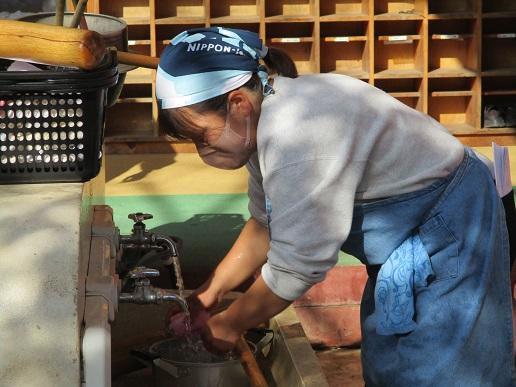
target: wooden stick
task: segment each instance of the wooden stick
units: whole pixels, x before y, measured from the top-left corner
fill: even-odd
[[[88,27],[86,19],[84,15],[83,15],[80,20],[80,28],[83,29],[88,29]],[[79,0],[72,0],[73,6],[74,6],[74,10],[77,9],[78,4]]]
[[[237,342],[236,347],[242,365],[251,382],[251,387],[268,387],[268,384],[259,367],[254,356],[247,343],[245,339],[241,336]]]
[[[132,53],[121,51],[117,51],[118,62],[124,64],[133,65],[146,68],[155,69],[158,67],[159,62],[159,58],[150,56]]]
[[[84,11],[86,7],[87,3],[88,0],[79,0],[74,12],[70,26],[72,28],[77,28],[83,16]]]
[[[63,26],[64,15],[65,7],[65,0],[56,0],[56,13],[55,15],[56,19],[55,23],[59,26]]]

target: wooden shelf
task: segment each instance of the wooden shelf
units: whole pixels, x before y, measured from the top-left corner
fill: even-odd
[[[444,126],[453,134],[459,135],[462,134],[472,134],[478,131],[477,130],[473,125],[463,123],[459,123],[457,124],[445,124]]]
[[[388,94],[396,98],[419,98],[421,97],[421,93],[416,91],[417,92],[389,92]]]
[[[434,40],[461,40],[473,38],[474,34],[432,34],[431,39]]]
[[[260,17],[258,16],[234,16],[236,17],[228,16],[224,16],[220,17],[213,17],[209,20],[212,25],[223,24],[246,24],[259,23],[260,21]]]
[[[138,17],[134,16],[132,17],[125,17],[123,18],[124,20],[129,26],[134,25],[148,25],[150,22],[150,18],[148,17]]]
[[[390,21],[411,20],[423,20],[424,16],[422,14],[412,13],[385,13],[383,14],[378,14],[374,16],[374,20],[381,21]]]
[[[442,78],[463,77],[473,77],[477,76],[477,72],[473,70],[466,68],[437,68],[439,69],[429,70],[428,75],[429,78]]]
[[[476,13],[474,12],[448,12],[446,13],[430,13],[427,15],[427,19],[432,20],[439,20],[460,19],[475,19],[476,17]]]
[[[131,71],[127,73],[126,78],[124,83],[127,84],[148,84],[152,83],[153,77],[153,70],[141,68],[137,68],[137,69]]]
[[[205,22],[205,18],[203,17],[184,17],[170,16],[172,17],[167,17],[156,19],[155,22],[156,25],[183,25],[200,24],[204,24]]]
[[[406,78],[423,78],[423,72],[418,70],[412,69],[387,69],[375,73],[374,76],[377,79],[385,79]]]
[[[473,96],[473,91],[471,90],[459,90],[457,91],[435,91],[431,92],[431,96],[434,97],[468,97]]]
[[[411,42],[414,40],[419,40],[421,39],[421,35],[390,35],[388,36],[378,36],[378,40],[380,41],[392,43],[404,43]]]
[[[344,42],[356,42],[365,41],[367,40],[367,36],[336,36],[332,37],[324,37],[323,40],[325,42],[341,43]]]
[[[509,33],[493,33],[483,34],[484,39],[485,38],[496,39],[512,39],[516,38],[516,32],[511,32]]]
[[[355,69],[352,69],[348,70],[341,70],[329,71],[329,73],[345,75],[355,78],[363,80],[365,80],[369,79],[369,73],[363,70],[358,69],[354,70]]]
[[[513,90],[487,90],[482,92],[483,95],[486,96],[505,96],[509,95],[512,96],[516,96],[516,89],[511,89]]]
[[[367,14],[357,13],[344,13],[340,14],[336,14],[322,15],[320,17],[320,21],[324,23],[325,22],[332,22],[361,21],[365,21],[369,20],[369,16]]]
[[[499,12],[487,12],[482,14],[482,17],[487,19],[488,18],[512,18],[516,17],[516,11],[501,11]],[[483,1],[487,1],[489,0],[485,0]]]
[[[311,37],[286,37],[282,38],[272,38],[269,40],[273,43],[279,43],[283,44],[294,43],[310,43],[314,41],[315,40]]]
[[[516,74],[516,68],[503,68],[501,69],[495,69],[482,71],[482,76],[515,76]]]
[[[287,15],[289,16],[282,15],[279,15],[275,16],[270,16],[265,18],[265,22],[268,23],[284,23],[305,22],[312,22],[316,19],[312,16],[306,15]]]

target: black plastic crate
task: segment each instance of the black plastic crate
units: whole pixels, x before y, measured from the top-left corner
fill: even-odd
[[[82,182],[90,180],[97,175],[101,167],[104,124],[106,101],[108,88],[115,85],[118,75],[115,53],[110,53],[100,67],[93,71],[85,71],[69,69],[36,71],[32,72],[0,72],[0,184],[67,182]]]

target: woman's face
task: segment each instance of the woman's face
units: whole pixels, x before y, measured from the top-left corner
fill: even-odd
[[[237,169],[246,164],[251,156],[256,150],[256,134],[259,115],[259,104],[255,104],[251,101],[249,93],[240,89],[228,94],[228,100],[227,111],[225,115],[218,112],[207,112],[201,113],[189,108],[182,108],[182,113],[188,117],[188,121],[193,123],[192,127],[178,129],[179,134],[191,139],[195,144],[199,154],[205,163],[221,169]]]

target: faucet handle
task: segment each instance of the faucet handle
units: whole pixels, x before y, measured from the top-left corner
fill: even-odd
[[[148,219],[152,219],[153,217],[153,215],[151,214],[138,212],[136,213],[132,213],[128,215],[128,218],[133,220],[135,222],[141,222]]]
[[[145,267],[141,266],[138,266],[131,270],[128,274],[129,278],[134,279],[141,279],[151,277],[157,277],[161,276],[159,270]]]

